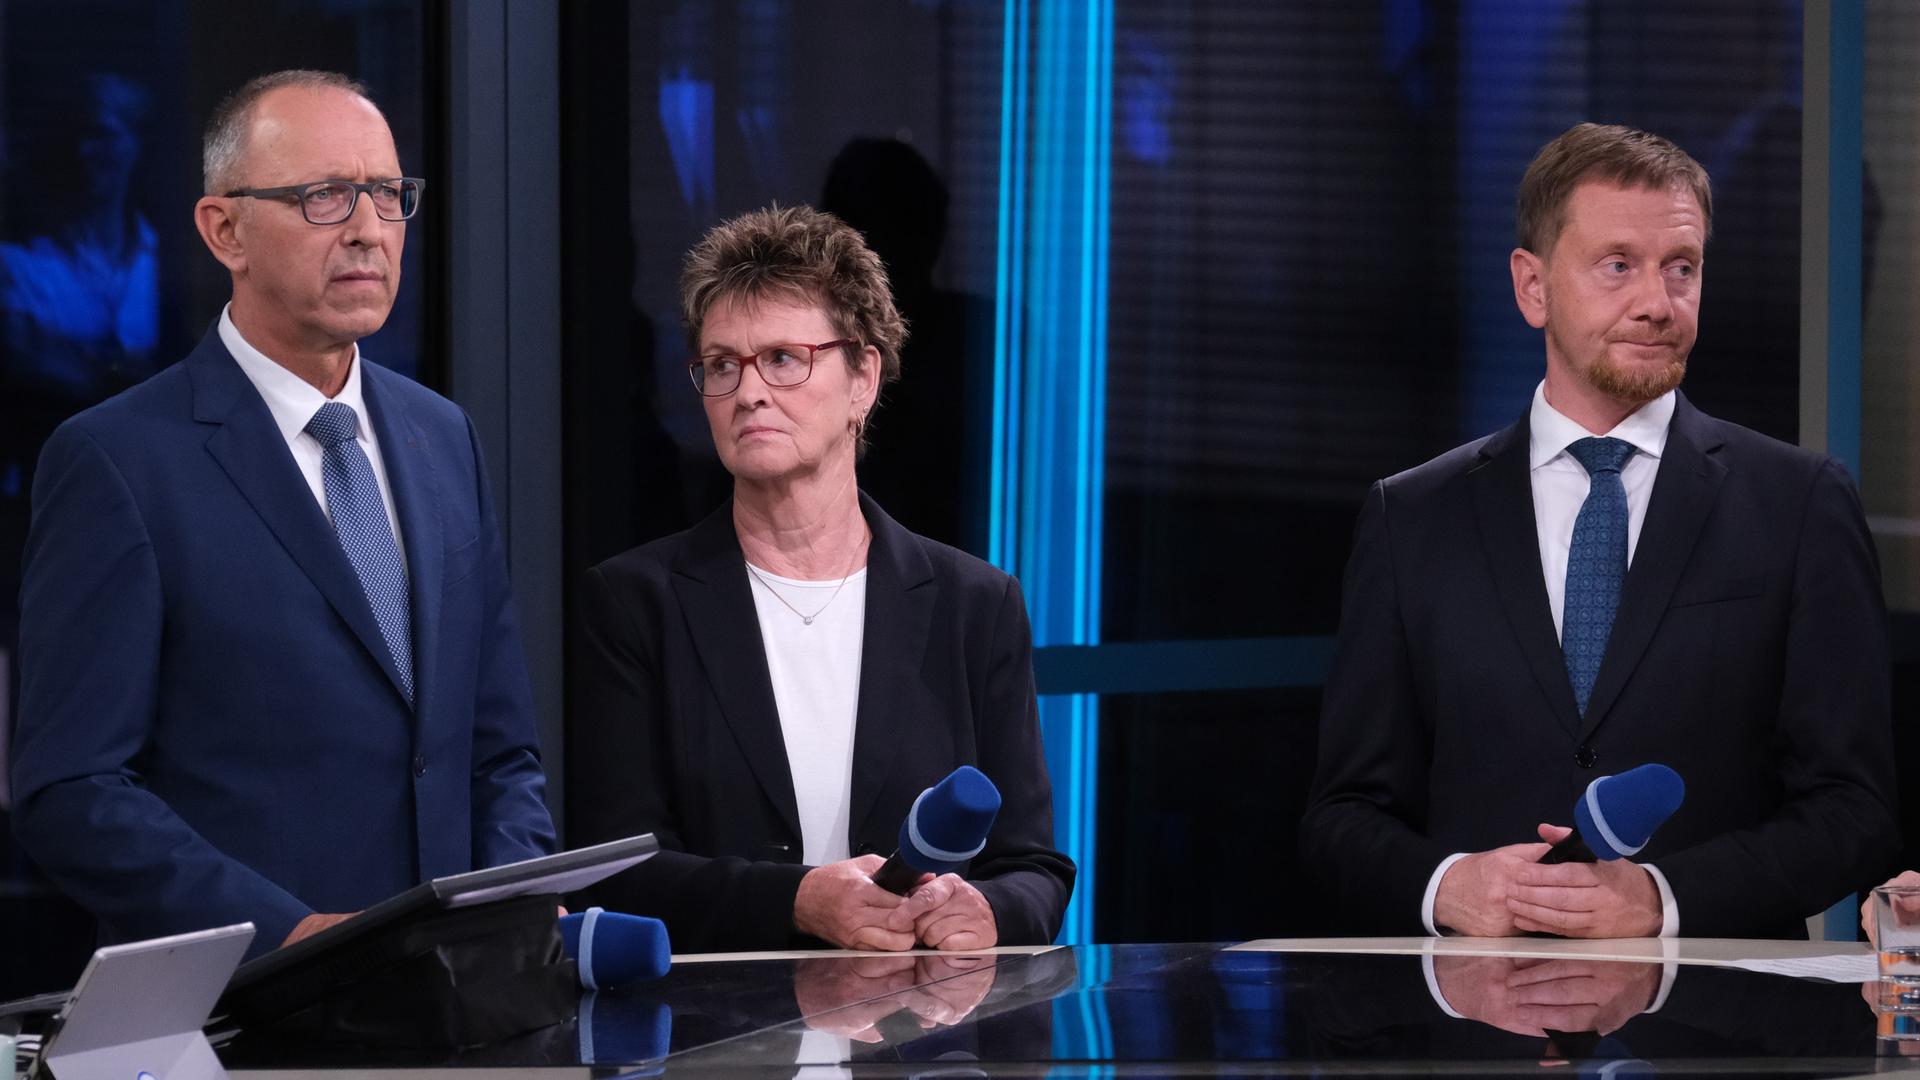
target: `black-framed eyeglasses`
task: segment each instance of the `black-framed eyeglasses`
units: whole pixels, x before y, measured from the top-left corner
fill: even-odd
[[[412,217],[418,208],[424,180],[416,178],[391,178],[362,183],[344,180],[324,180],[296,185],[265,188],[241,188],[226,192],[227,197],[296,198],[308,223],[327,225],[344,222],[351,216],[362,193],[368,196],[379,218],[390,221],[401,221]]]
[[[697,392],[706,397],[724,397],[738,389],[744,367],[749,364],[757,366],[762,379],[771,387],[788,388],[804,383],[809,378],[818,351],[858,345],[856,339],[844,338],[816,345],[793,343],[773,345],[750,355],[715,353],[696,358],[688,362],[689,373]]]

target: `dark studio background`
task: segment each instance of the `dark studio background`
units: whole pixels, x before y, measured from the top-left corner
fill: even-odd
[[[567,593],[590,564],[699,520],[728,493],[686,374],[675,284],[682,254],[714,222],[770,202],[823,204],[862,229],[887,261],[914,336],[876,420],[861,482],[907,527],[987,555],[1006,5],[998,0],[568,0],[557,5],[388,0],[0,4],[0,253],[30,268],[106,203],[151,228],[152,299],[138,299],[137,242],[71,296],[0,288],[0,659],[9,673],[33,454],[58,420],[181,357],[218,313],[226,281],[192,230],[200,128],[217,96],[256,73],[287,66],[335,67],[366,80],[393,124],[404,164],[429,179],[426,208],[411,230],[400,307],[366,352],[473,407],[503,499],[537,683],[550,711],[564,702]],[[1543,367],[1540,341],[1515,312],[1506,271],[1515,185],[1537,147],[1578,119],[1628,123],[1674,137],[1714,174],[1716,214],[1701,332],[1685,389],[1704,410],[1793,442],[1800,436],[1802,10],[1797,3],[1520,0],[1317,2],[1113,0],[1101,643],[1292,640],[1308,669],[1338,620],[1340,574],[1366,485],[1518,417]],[[1104,942],[1206,940],[1309,934],[1319,929],[1291,848],[1312,765],[1319,694],[1311,679],[1104,695],[1100,701],[1094,938]],[[1897,713],[1911,866],[1920,864],[1912,710],[1920,680],[1920,490],[1910,356],[1920,319],[1913,201],[1920,17],[1893,2],[1867,4],[1864,484],[1895,611]],[[495,205],[510,229],[547,220],[501,260],[503,280],[558,282],[543,349],[519,350],[509,383],[474,365],[461,329],[494,256],[463,264],[478,229],[458,193],[505,193]],[[0,837],[0,925],[21,928],[0,971],[0,999],[70,981],[91,945],[91,929]],[[498,140],[500,159],[556,176],[543,187],[472,166]],[[557,492],[558,518],[535,544],[526,490]],[[558,715],[541,717],[557,807],[565,762]],[[525,107],[550,107],[547,141],[516,142]],[[519,413],[526,378],[554,395],[539,423]],[[1195,886],[1234,866],[1232,888]]]

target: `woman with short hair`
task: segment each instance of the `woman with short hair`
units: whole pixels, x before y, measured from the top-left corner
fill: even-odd
[[[1038,731],[1028,617],[1015,579],[974,557],[906,530],[857,489],[855,465],[881,385],[898,377],[905,330],[880,261],[855,231],[830,214],[798,207],[759,210],[718,225],[689,253],[681,283],[683,315],[695,355],[688,365],[722,463],[735,478],[732,499],[696,527],[620,554],[589,571],[581,598],[583,659],[573,691],[568,740],[567,829],[575,846],[651,831],[662,852],[591,891],[593,903],[664,919],[677,951],[767,949],[812,944],[888,950],[1048,943],[1057,932],[1073,885],[1074,864],[1052,847],[1051,792]],[[1005,801],[982,850],[957,873],[925,878],[903,899],[872,884],[916,796],[962,763],[976,766],[996,783]]]

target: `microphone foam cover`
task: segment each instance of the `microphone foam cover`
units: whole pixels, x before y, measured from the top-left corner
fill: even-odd
[[[615,987],[664,975],[670,967],[671,946],[666,928],[659,919],[604,911],[596,906],[580,913],[570,914],[559,919],[565,955],[577,961],[582,985],[590,989]]]
[[[903,823],[899,839],[899,856],[909,865],[926,873],[951,873],[981,851],[1001,804],[1001,795],[985,775],[972,766],[962,765],[919,797]]]
[[[1672,769],[1656,762],[1592,781],[1584,797],[1575,803],[1574,814],[1577,831],[1598,859],[1608,861],[1636,854],[1661,824],[1682,804],[1685,791],[1683,779]]]

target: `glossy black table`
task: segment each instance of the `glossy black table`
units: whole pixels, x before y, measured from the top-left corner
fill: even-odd
[[[1535,957],[1248,951],[1213,945],[1118,945],[982,956],[801,954],[681,963],[657,983],[583,996],[578,1019],[501,1044],[449,1054],[286,1044],[242,1035],[220,1053],[236,1075],[367,1074],[372,1068],[514,1070],[572,1076],[1271,1076],[1842,1077],[1920,1070],[1920,1057],[1901,1056],[1902,1044],[1876,1039],[1876,1019],[1859,986],[1689,964]]]

